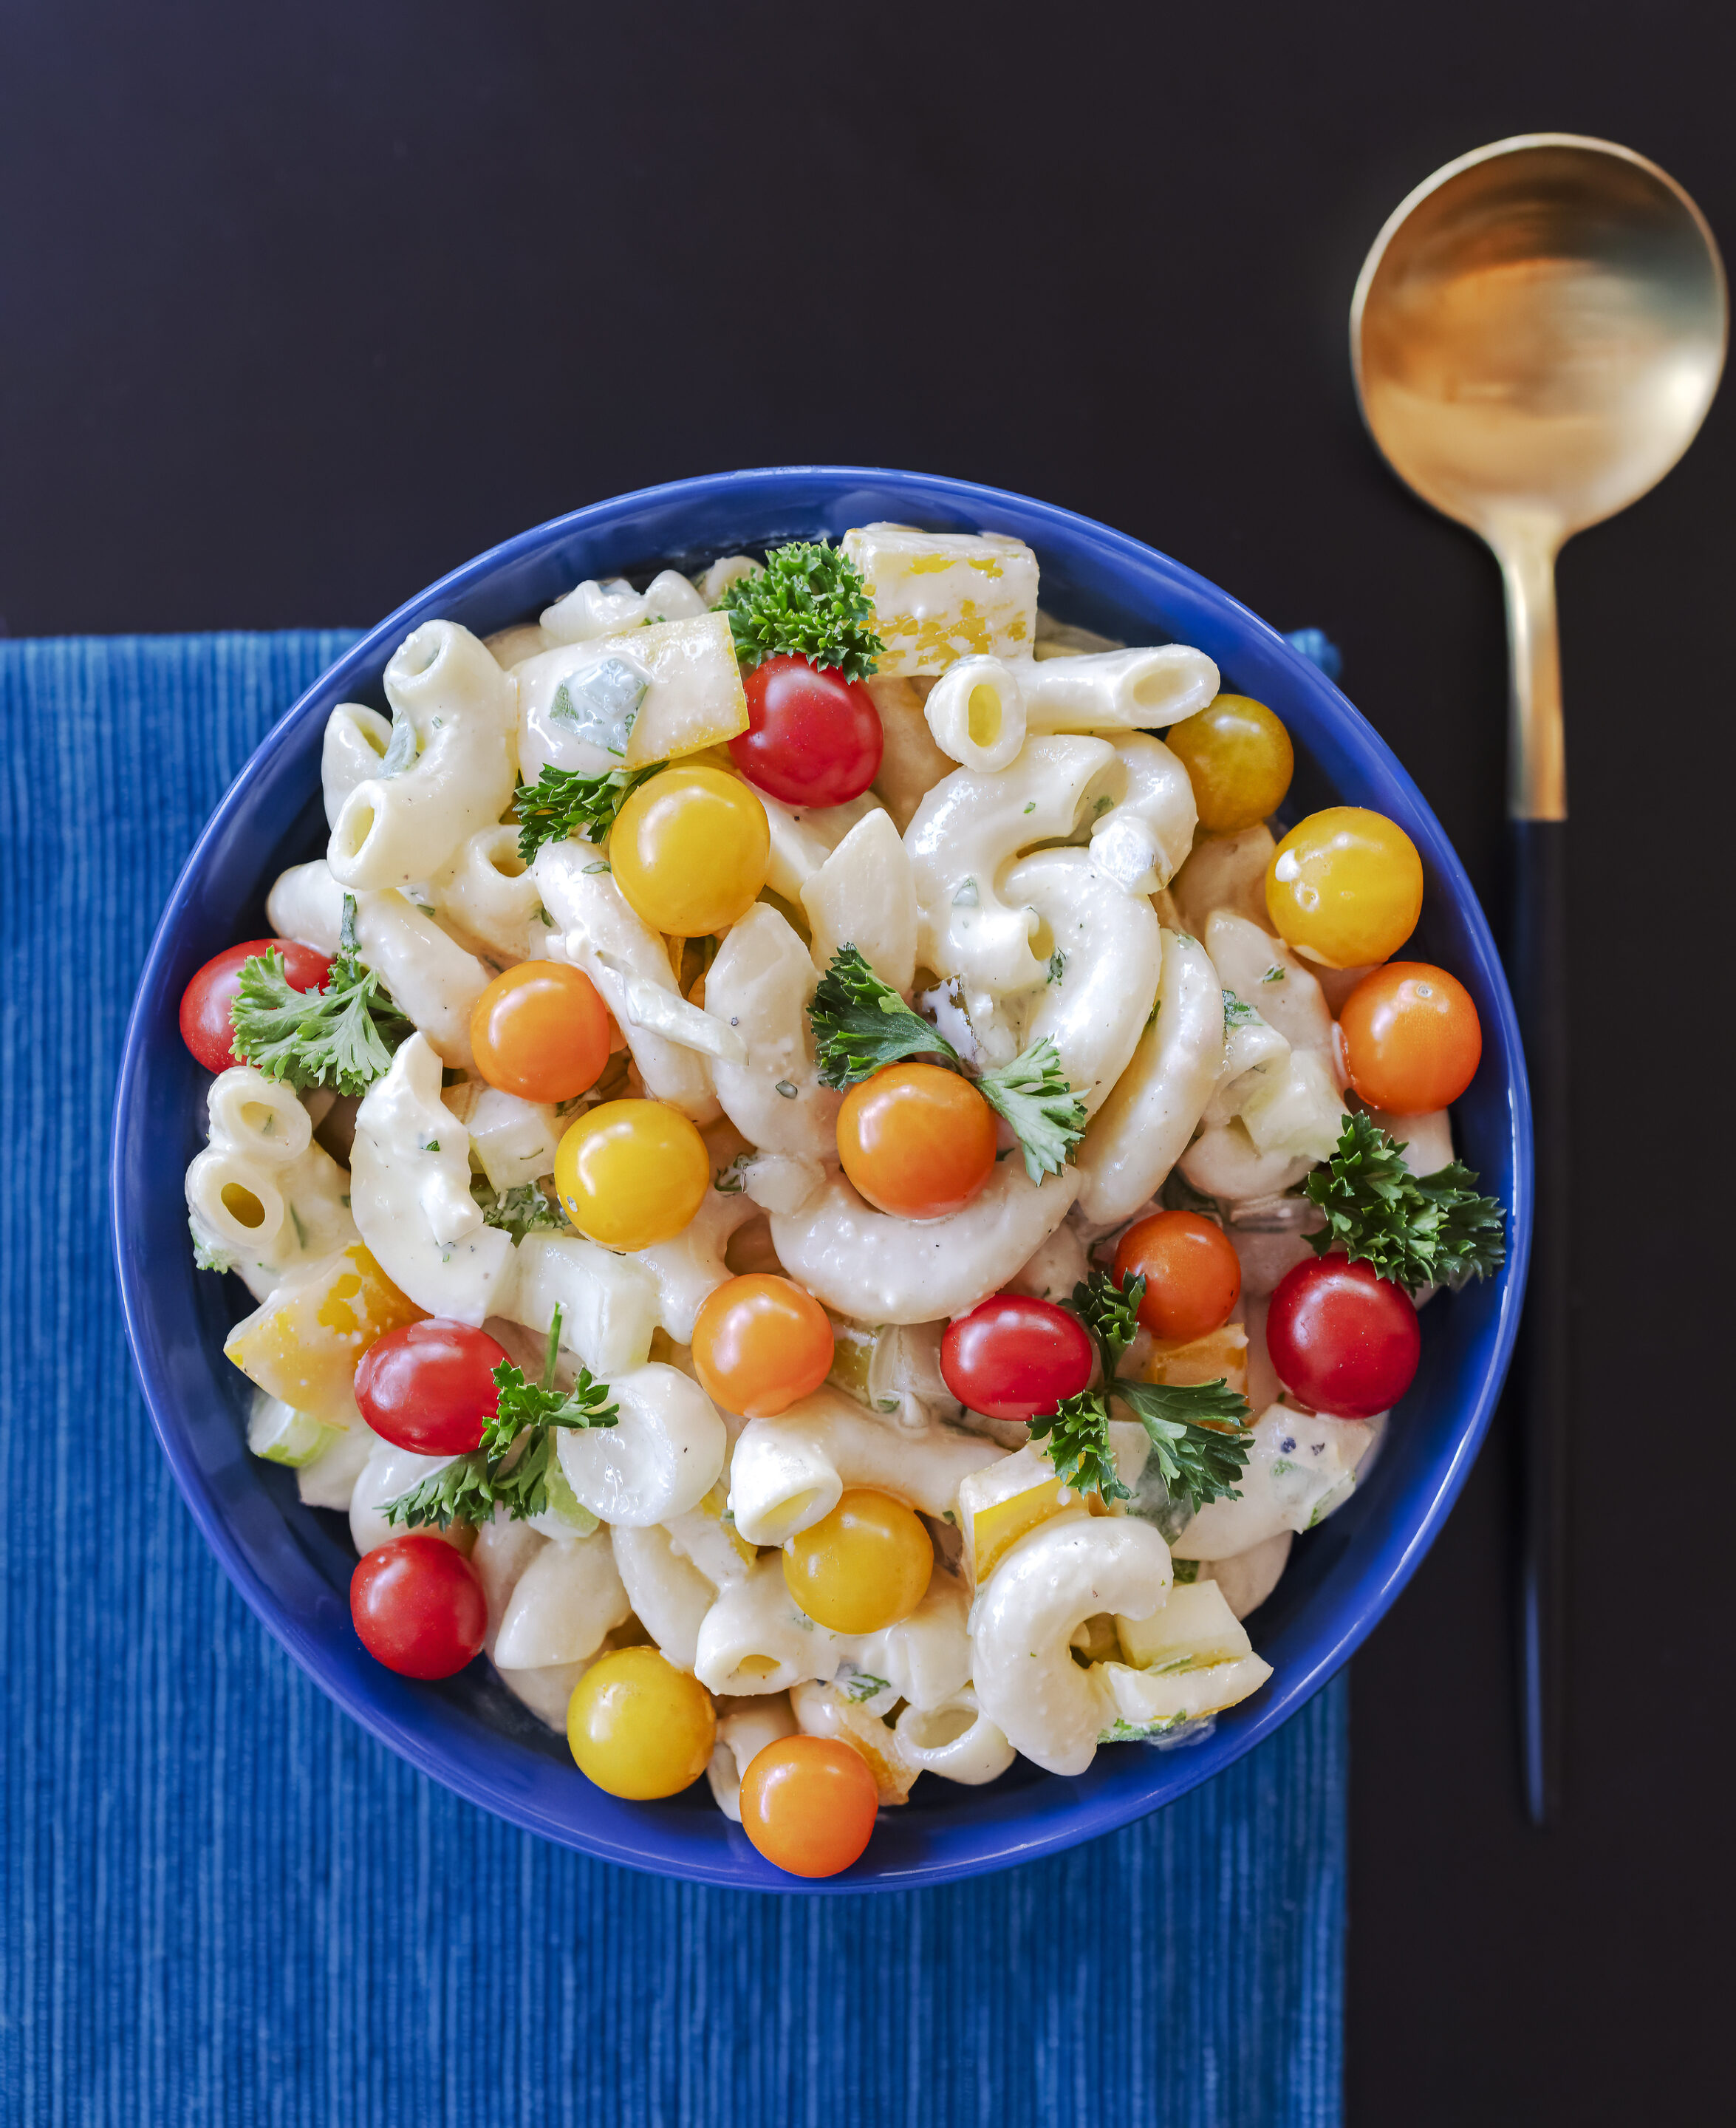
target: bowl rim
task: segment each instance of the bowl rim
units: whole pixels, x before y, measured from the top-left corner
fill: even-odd
[[[254,1614],[327,1697],[391,1750],[449,1789],[525,1830],[605,1860],[670,1876],[743,1889],[823,1894],[901,1889],[984,1873],[1062,1850],[1132,1822],[1212,1779],[1280,1728],[1350,1658],[1409,1581],[1457,1499],[1488,1429],[1511,1356],[1525,1282],[1532,1228],[1532,1121],[1528,1085],[1513,1002],[1485,915],[1459,858],[1417,786],[1382,738],[1326,676],[1232,595],[1143,541],[1064,507],[977,482],[885,467],[792,464],[700,474],[601,499],[514,534],[452,569],[400,604],[320,673],[253,749],[193,843],[154,930],[126,1028],[111,1114],[109,1224],[127,1341],[156,1436],[196,1525]],[[1271,1681],[1244,1719],[1191,1750],[1150,1755],[1157,1793],[1083,1795],[1055,1818],[1012,1826],[993,1849],[906,1869],[880,1867],[827,1880],[793,1880],[729,1849],[716,1865],[668,1852],[669,1842],[587,1834],[457,1763],[439,1741],[441,1722],[415,1727],[352,1684],[315,1632],[278,1598],[234,1534],[193,1454],[169,1385],[158,1367],[145,1266],[129,1250],[122,1138],[149,1047],[146,1005],[163,983],[193,885],[260,774],[287,748],[319,698],[337,701],[358,682],[371,681],[406,633],[516,563],[646,508],[741,495],[743,521],[756,521],[751,496],[794,482],[815,490],[905,487],[946,501],[981,524],[1008,509],[1064,536],[1076,564],[1081,547],[1103,546],[1160,575],[1173,588],[1221,610],[1231,625],[1288,667],[1290,679],[1394,783],[1422,827],[1428,867],[1456,906],[1494,1003],[1506,1058],[1512,1167],[1506,1269],[1496,1326],[1469,1406],[1453,1432],[1451,1456],[1403,1547],[1378,1572],[1356,1581],[1349,1617],[1309,1663]]]

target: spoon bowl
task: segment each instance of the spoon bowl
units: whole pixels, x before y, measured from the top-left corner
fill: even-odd
[[[1572,135],[1538,135],[1500,143],[1449,164],[1397,208],[1368,256],[1353,303],[1352,341],[1357,380],[1368,427],[1399,475],[1427,500],[1500,547],[1504,534],[1523,528],[1553,530],[1556,542],[1626,507],[1662,479],[1693,439],[1715,394],[1724,355],[1726,294],[1717,249],[1698,207],[1662,170],[1627,150]]]

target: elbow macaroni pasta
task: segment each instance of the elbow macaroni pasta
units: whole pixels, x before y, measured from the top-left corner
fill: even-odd
[[[209,1143],[186,1171],[186,1196],[193,1232],[202,1245],[232,1265],[256,1299],[263,1299],[294,1268],[322,1261],[357,1236],[349,1206],[344,1171],[313,1138],[312,1118],[293,1091],[244,1065],[224,1072],[213,1081],[207,1099]]]
[[[730,1505],[738,1532],[750,1544],[777,1545],[829,1514],[847,1486],[868,1486],[888,1492],[939,1518],[954,1511],[961,1480],[1005,1453],[983,1437],[930,1424],[919,1429],[887,1426],[842,1392],[823,1389],[773,1417],[750,1419],[735,1444],[730,1475]]]
[[[516,686],[478,639],[452,622],[426,622],[408,638],[387,666],[384,686],[397,724],[414,733],[416,750],[401,767],[393,767],[390,748],[378,770],[349,789],[332,829],[327,862],[335,880],[349,891],[398,889],[441,872],[467,837],[496,825],[516,788]]]

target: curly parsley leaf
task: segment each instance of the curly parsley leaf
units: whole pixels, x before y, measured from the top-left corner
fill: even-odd
[[[1172,1499],[1195,1510],[1212,1499],[1240,1497],[1234,1483],[1245,1466],[1251,1434],[1247,1426],[1250,1407],[1224,1380],[1193,1386],[1145,1383],[1118,1378],[1116,1370],[1138,1329],[1137,1313],[1146,1285],[1142,1276],[1116,1280],[1100,1270],[1074,1288],[1073,1307],[1098,1343],[1105,1380],[1100,1399],[1107,1406],[1118,1399],[1130,1407],[1146,1429],[1159,1471]]]
[[[535,785],[519,785],[514,798],[519,824],[519,848],[521,858],[528,866],[544,843],[562,840],[576,832],[593,844],[600,844],[612,827],[622,805],[634,789],[666,765],[659,762],[635,769],[589,773],[544,766]]]
[[[809,1007],[822,1084],[841,1089],[853,1086],[890,1064],[914,1056],[930,1058],[963,1076],[969,1076],[953,1045],[876,975],[854,944],[846,943],[835,952]],[[1045,1037],[1008,1064],[973,1081],[993,1109],[1008,1123],[1020,1142],[1027,1171],[1034,1184],[1063,1170],[1085,1126],[1084,1104],[1060,1071],[1059,1052]]]
[[[768,551],[764,569],[733,582],[718,606],[728,615],[738,658],[750,671],[772,656],[788,653],[803,655],[818,667],[836,667],[852,682],[871,677],[885,646],[874,631],[875,613],[862,577],[842,551],[822,543],[794,543]]]
[[[1006,1066],[985,1072],[977,1082],[979,1091],[1019,1138],[1028,1177],[1038,1185],[1045,1174],[1060,1174],[1084,1133],[1087,1119],[1084,1102],[1061,1071],[1059,1053],[1052,1040],[1045,1036]]]
[[[544,1512],[548,1503],[548,1480],[554,1427],[581,1428],[615,1425],[619,1415],[606,1383],[596,1380],[582,1366],[574,1386],[564,1392],[553,1386],[562,1313],[557,1306],[551,1323],[541,1385],[529,1384],[520,1369],[507,1361],[492,1370],[499,1399],[477,1449],[452,1460],[386,1508],[388,1522],[413,1529],[431,1524],[443,1529],[457,1519],[481,1524],[503,1507],[511,1520],[528,1519]]]
[[[1114,1380],[1108,1385],[1111,1396],[1127,1404],[1136,1413],[1151,1442],[1153,1456],[1170,1496],[1195,1511],[1214,1499],[1241,1497],[1236,1482],[1245,1467],[1252,1435],[1246,1423],[1250,1412],[1246,1399],[1221,1379],[1209,1383],[1184,1385]]]
[[[1145,1294],[1145,1280],[1142,1275],[1117,1280],[1102,1270],[1092,1271],[1086,1281],[1076,1285],[1072,1295],[1074,1309],[1099,1345],[1105,1379],[1113,1379],[1123,1352],[1132,1342],[1138,1329],[1137,1312]]]
[[[846,943],[833,955],[808,1009],[816,1042],[821,1083],[837,1090],[853,1086],[889,1064],[912,1057],[935,1057],[955,1069],[960,1068],[956,1052],[936,1028],[907,1005],[897,992],[879,978],[854,944]]]
[[[1307,1179],[1303,1194],[1326,1214],[1326,1226],[1307,1237],[1316,1255],[1341,1249],[1352,1261],[1368,1260],[1380,1276],[1410,1288],[1491,1275],[1505,1260],[1504,1212],[1498,1200],[1475,1194],[1476,1175],[1457,1161],[1429,1176],[1413,1177],[1400,1157],[1404,1148],[1361,1112],[1347,1117],[1331,1159]]]
[[[1457,1160],[1435,1173],[1418,1179],[1417,1190],[1439,1218],[1434,1233],[1437,1246],[1435,1277],[1442,1283],[1456,1285],[1473,1275],[1479,1277],[1492,1273],[1504,1261],[1506,1253],[1504,1212],[1499,1200],[1474,1194],[1477,1175]]]
[[[326,986],[317,991],[298,990],[289,984],[282,954],[274,947],[244,962],[230,1012],[234,1054],[268,1076],[301,1089],[327,1086],[344,1095],[359,1095],[390,1067],[393,1051],[412,1030],[374,972],[361,962],[355,942],[355,897],[346,895],[339,953],[331,961]]]
[[[1054,1413],[1035,1418],[1030,1423],[1031,1438],[1047,1440],[1046,1454],[1062,1482],[1083,1494],[1096,1489],[1106,1503],[1131,1496],[1119,1480],[1108,1434],[1108,1413],[1103,1397],[1089,1391],[1061,1401]]]
[[[611,1401],[609,1384],[595,1380],[582,1366],[572,1387],[563,1391],[552,1386],[553,1368],[546,1370],[543,1385],[529,1384],[519,1369],[507,1362],[492,1371],[500,1394],[496,1413],[486,1425],[481,1452],[503,1457],[526,1430],[553,1427],[579,1430],[617,1425],[619,1408]]]
[[[471,1185],[472,1195],[482,1210],[485,1223],[509,1233],[516,1247],[530,1232],[572,1232],[559,1205],[550,1199],[534,1183],[525,1183],[497,1194],[485,1176],[473,1176]]]

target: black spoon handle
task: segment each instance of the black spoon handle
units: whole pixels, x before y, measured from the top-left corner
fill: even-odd
[[[1506,1399],[1518,1449],[1520,1575],[1519,1614],[1521,1757],[1526,1810],[1534,1826],[1548,1826],[1559,1812],[1564,1746],[1569,1406],[1569,1263],[1566,820],[1522,819],[1511,821],[1512,882],[1509,971],[1525,1052],[1532,1105],[1535,1175],[1534,1221],[1526,1299]]]

